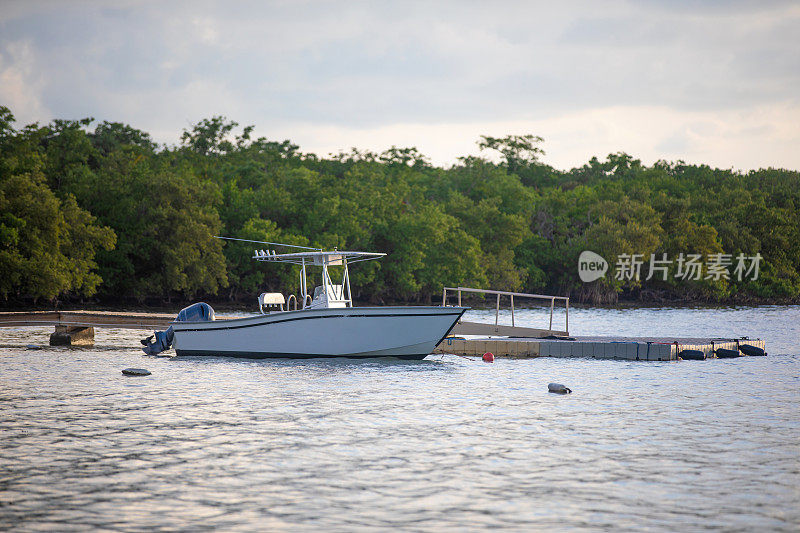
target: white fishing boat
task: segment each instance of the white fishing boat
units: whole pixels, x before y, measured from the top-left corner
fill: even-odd
[[[300,269],[300,284],[299,299],[292,295],[287,298],[281,293],[262,293],[258,299],[260,314],[242,318],[215,320],[214,312],[208,304],[198,303],[183,310],[167,331],[155,333],[155,341],[147,343],[144,349],[147,354],[159,353],[173,344],[177,356],[226,356],[256,358],[304,358],[331,357],[364,358],[391,357],[405,359],[423,359],[442,341],[466,311],[465,307],[412,306],[354,307],[350,285],[349,264],[385,257],[384,253],[311,249],[291,253],[277,253],[273,250],[256,250],[253,257],[256,261],[297,265]],[[310,295],[307,289],[307,272],[312,267],[321,268],[321,283]],[[331,278],[335,270],[337,275],[338,284]],[[290,246],[263,242],[270,245]]]

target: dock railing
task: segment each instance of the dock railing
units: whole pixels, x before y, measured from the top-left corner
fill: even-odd
[[[531,328],[517,328],[515,324],[515,297],[546,301],[550,301],[549,326],[547,330],[537,330],[544,333],[568,335],[569,327],[569,298],[558,296],[492,290],[463,287],[444,287],[443,292],[442,307],[447,306],[448,292],[457,296],[457,305],[462,306],[462,293],[475,293],[489,295],[496,295],[496,307],[495,330],[499,332],[499,328],[504,327],[499,324],[499,318],[501,306],[501,296],[510,296],[511,323],[511,328],[522,330],[531,330]],[[553,330],[553,320],[556,300],[564,302],[565,314],[565,325],[563,331],[557,330]],[[514,332],[505,327],[506,330],[513,334]]]

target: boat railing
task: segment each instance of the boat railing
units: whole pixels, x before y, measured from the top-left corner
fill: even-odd
[[[501,306],[501,296],[510,296],[511,327],[515,327],[515,297],[520,298],[524,298],[550,302],[549,323],[548,330],[553,330],[553,322],[555,306],[556,301],[564,302],[565,315],[564,330],[568,336],[569,316],[569,298],[560,296],[545,295],[526,293],[480,289],[464,287],[444,287],[443,292],[442,307],[447,306],[448,292],[457,295],[457,305],[462,306],[462,293],[474,293],[488,295],[496,295],[496,309],[495,326],[499,326],[499,318]]]

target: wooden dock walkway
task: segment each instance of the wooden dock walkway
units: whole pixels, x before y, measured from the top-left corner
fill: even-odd
[[[56,326],[79,327],[104,327],[134,329],[162,329],[168,326],[175,318],[176,314],[167,314],[132,312],[102,311],[38,311],[16,312],[0,312],[0,327],[15,326]]]
[[[49,341],[50,345],[89,346],[94,344],[94,327],[152,330],[165,329],[174,320],[175,314],[169,314],[107,311],[82,311],[36,311],[14,312],[0,312],[0,327],[47,326],[51,326],[56,329],[50,336]]]

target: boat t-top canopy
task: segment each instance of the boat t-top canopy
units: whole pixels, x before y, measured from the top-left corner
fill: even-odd
[[[338,266],[343,264],[376,259],[384,257],[386,253],[380,253],[353,251],[339,251],[335,248],[331,251],[324,251],[323,249],[291,244],[226,237],[217,236],[218,239],[278,246],[308,250],[304,252],[284,253],[278,253],[274,250],[266,249],[255,249],[253,259],[260,261],[282,262],[299,265]]]
[[[253,259],[260,261],[281,262],[299,265],[334,266],[342,266],[345,262],[350,264],[358,262],[377,259],[385,256],[385,253],[378,253],[354,251],[315,251],[278,254],[273,250],[262,250],[256,250]]]
[[[335,248],[331,251],[297,245],[223,237],[217,237],[221,239],[302,249],[305,251],[286,253],[278,253],[273,249],[256,249],[252,258],[258,261],[291,264],[300,266],[300,293],[303,309],[311,307],[352,307],[352,301],[350,286],[348,264],[377,259],[384,257],[385,253],[364,252],[356,251],[340,251]],[[308,292],[306,270],[307,266],[322,266],[322,286],[316,288],[313,295]],[[328,266],[339,266],[343,267],[342,277],[340,283],[334,283],[328,270]]]

